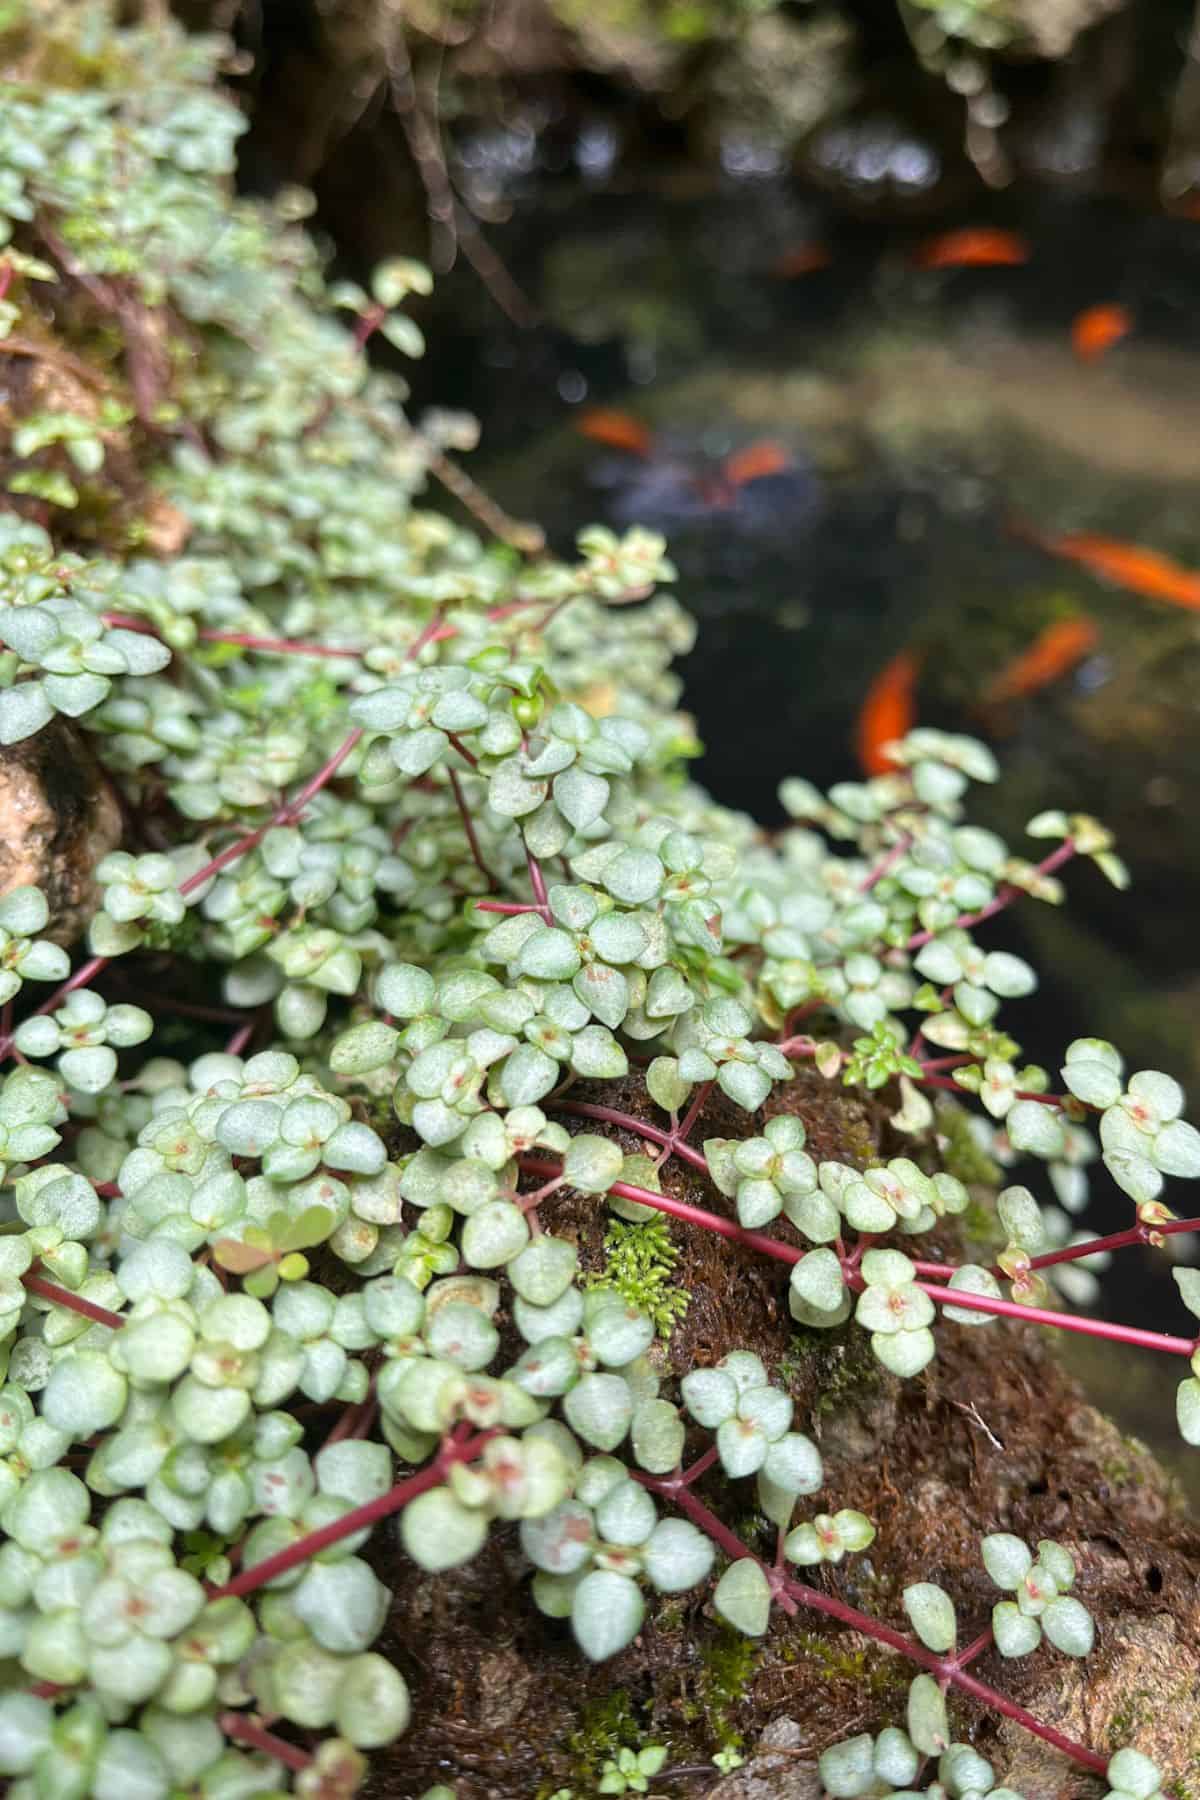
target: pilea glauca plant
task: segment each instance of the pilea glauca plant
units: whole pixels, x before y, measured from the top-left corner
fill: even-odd
[[[251,204],[228,188],[240,115],[213,83],[223,46],[152,20],[120,29],[106,5],[0,8],[1,351],[39,374],[13,432],[0,534],[0,743],[20,747],[49,732],[120,798],[124,841],[99,860],[87,945],[70,944],[38,885],[18,885],[0,901],[0,1362],[1,1771],[13,1800],[349,1795],[411,1716],[404,1673],[375,1647],[390,1609],[377,1528],[395,1514],[410,1563],[438,1577],[504,1533],[525,1558],[530,1603],[597,1662],[629,1646],[660,1597],[700,1593],[741,1634],[806,1608],[896,1651],[915,1668],[905,1714],[825,1752],[827,1794],[1014,1798],[982,1755],[950,1733],[948,1695],[1020,1724],[1133,1800],[1158,1797],[1163,1774],[1133,1747],[1108,1757],[1046,1725],[972,1671],[981,1656],[1088,1655],[1095,1632],[1066,1547],[992,1530],[979,1547],[997,1599],[977,1618],[929,1581],[904,1590],[909,1631],[839,1597],[838,1573],[876,1539],[876,1523],[828,1491],[820,1451],[786,1388],[749,1344],[673,1380],[656,1354],[690,1300],[673,1282],[672,1218],[760,1255],[804,1329],[860,1336],[888,1373],[916,1377],[949,1333],[1006,1318],[1153,1348],[1180,1364],[1179,1427],[1200,1443],[1197,1331],[1146,1332],[1051,1307],[1050,1275],[1199,1225],[1169,1209],[1165,1183],[1200,1176],[1200,1142],[1175,1081],[1090,1038],[1067,1046],[1059,1075],[1026,1063],[999,1010],[1035,987],[1034,970],[996,945],[990,923],[1017,902],[1059,903],[1067,864],[1086,856],[1124,885],[1108,833],[1085,815],[1042,815],[1028,829],[1052,847],[1035,863],[965,819],[968,787],[998,773],[982,744],[924,729],[897,746],[895,774],[831,790],[785,784],[793,826],[770,839],[686,779],[695,744],[669,663],[692,639],[659,537],[591,528],[564,562],[478,492],[448,454],[472,442],[469,421],[404,413],[404,383],[367,362],[370,337],[421,349],[403,300],[429,283],[418,264],[389,262],[367,290],[325,283],[297,192]],[[968,1205],[965,1185],[939,1166],[933,1092],[953,1093],[1012,1154],[1041,1164],[1065,1214],[1078,1212],[1096,1153],[1132,1202],[1130,1225],[1104,1240],[1069,1240],[1025,1185],[1001,1192],[994,1263],[922,1259],[923,1240]],[[780,1106],[807,1063],[829,1084],[884,1096],[910,1153],[854,1163],[813,1156],[801,1113]],[[606,1267],[587,1269],[555,1215],[568,1194],[611,1218]],[[646,1791],[669,1755],[657,1744],[609,1758],[598,1791]],[[477,534],[420,498],[431,475],[476,515]],[[752,1513],[775,1529],[776,1551],[760,1557],[730,1522]],[[704,1179],[711,1208],[671,1192],[677,1170]],[[1200,1274],[1176,1271],[1184,1310],[1200,1315]],[[90,364],[61,346],[51,322],[91,349]]]

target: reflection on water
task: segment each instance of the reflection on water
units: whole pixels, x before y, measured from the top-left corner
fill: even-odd
[[[925,272],[912,264],[917,235],[836,223],[782,181],[752,180],[682,196],[616,193],[600,185],[602,144],[587,185],[538,185],[536,206],[518,204],[501,247],[547,321],[529,334],[508,327],[467,280],[450,282],[426,380],[482,417],[487,456],[476,459],[477,474],[518,515],[538,516],[560,545],[588,520],[661,522],[680,573],[679,595],[703,626],[683,673],[706,751],[698,772],[720,800],[777,821],[776,783],[796,770],[823,784],[853,775],[852,720],[871,677],[904,645],[925,653],[918,702],[924,721],[993,734],[1006,771],[985,816],[1018,846],[1024,821],[1045,806],[1085,806],[1113,826],[1136,881],[1132,894],[1116,897],[1087,867],[1071,877],[1068,912],[1029,905],[1013,923],[1045,982],[1015,1022],[1029,1054],[1053,1067],[1073,1034],[1113,1035],[1134,1063],[1170,1067],[1200,1096],[1200,831],[1200,611],[1123,592],[1038,544],[1067,532],[1101,534],[1149,547],[1200,571],[1200,222],[1155,217],[1099,201],[1029,198],[1019,216],[987,221],[1021,231],[1034,251],[1027,266]],[[981,712],[988,682],[1058,621],[1082,617],[1094,626],[1094,647],[1027,696]],[[1176,1306],[1161,1260],[1129,1252],[1113,1266],[1107,1303],[1124,1318],[1159,1327]],[[788,447],[791,467],[717,505],[696,473],[764,435]],[[582,406],[626,406],[664,447],[645,461],[593,445],[572,428]],[[1128,309],[1133,330],[1101,359],[1083,362],[1071,346],[1071,320],[1100,302]],[[1140,1390],[1135,1426],[1165,1442],[1173,1382],[1161,1378]],[[1129,1202],[1099,1179],[1086,1223],[1102,1231],[1127,1223]],[[829,263],[791,281],[770,273],[795,246],[820,245]]]

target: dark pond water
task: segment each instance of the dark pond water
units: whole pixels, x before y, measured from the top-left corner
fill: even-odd
[[[706,751],[697,772],[721,801],[776,822],[778,780],[797,771],[822,784],[855,775],[852,726],[869,680],[903,646],[921,652],[920,719],[992,738],[1006,770],[983,815],[1019,847],[1023,822],[1042,806],[1085,807],[1113,826],[1136,879],[1132,893],[1115,897],[1089,867],[1072,873],[1067,913],[1030,904],[1005,927],[1043,972],[1043,989],[1015,1021],[1029,1053],[1053,1068],[1071,1035],[1111,1034],[1134,1063],[1168,1068],[1200,1092],[1200,613],[1117,590],[1028,540],[1085,531],[1148,546],[1200,571],[1200,223],[1085,195],[1000,196],[975,214],[899,229],[847,219],[776,176],[687,177],[624,190],[604,178],[604,140],[579,147],[583,174],[503,168],[511,215],[491,236],[539,319],[521,328],[506,320],[470,273],[456,270],[441,283],[417,393],[476,413],[485,431],[473,472],[516,515],[536,517],[563,548],[586,521],[662,523],[680,574],[679,595],[701,626],[682,673]],[[1095,624],[1094,650],[1068,674],[1000,712],[979,710],[985,682],[1054,622],[1080,613]],[[787,448],[790,471],[742,490],[732,506],[681,505],[671,458],[712,471],[727,454],[763,438]],[[1018,231],[1031,250],[1024,266],[921,270],[912,261],[919,240],[965,224]],[[1106,1279],[1107,1311],[1160,1329],[1176,1308],[1165,1260],[1126,1252]],[[603,405],[633,412],[666,448],[650,465],[585,440],[576,428],[583,410]],[[1134,330],[1099,361],[1085,364],[1071,350],[1071,320],[1097,302],[1127,307]],[[1134,1363],[1120,1379],[1134,1428],[1171,1449],[1170,1383],[1147,1371],[1148,1404]],[[1084,1224],[1102,1231],[1128,1223],[1129,1203],[1099,1176]],[[786,253],[817,243],[829,265],[791,280],[771,272]],[[505,164],[503,140],[479,150]]]

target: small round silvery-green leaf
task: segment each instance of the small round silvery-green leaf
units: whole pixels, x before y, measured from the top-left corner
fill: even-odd
[[[939,1760],[938,1771],[939,1781],[954,1795],[987,1794],[994,1784],[994,1770],[992,1765],[967,1743],[952,1744]]]
[[[780,1388],[764,1385],[744,1390],[739,1399],[738,1416],[745,1421],[757,1424],[771,1443],[781,1438],[790,1426],[794,1409],[791,1397]]]
[[[620,1297],[605,1290],[597,1290],[596,1298],[604,1298],[610,1303],[589,1308],[585,1302],[585,1333],[595,1357],[607,1367],[623,1368],[644,1354],[654,1340],[654,1325],[648,1315],[621,1301]]]
[[[826,1749],[821,1755],[818,1764],[821,1781],[828,1794],[836,1800],[855,1800],[876,1785],[876,1772],[874,1764],[875,1743],[870,1734],[864,1733]]]
[[[630,1433],[634,1456],[640,1468],[652,1474],[667,1475],[678,1466],[682,1456],[686,1433],[684,1424],[677,1409],[664,1399],[646,1399],[635,1407]]]
[[[505,1104],[510,1107],[534,1105],[554,1087],[559,1078],[559,1065],[534,1044],[522,1044],[504,1060],[499,1081]]]
[[[1134,1800],[1153,1800],[1162,1778],[1158,1766],[1149,1758],[1130,1746],[1117,1752],[1108,1763],[1106,1774],[1111,1787],[1122,1795],[1129,1795]]]
[[[1005,1127],[1007,1135],[1014,1149],[1046,1159],[1054,1159],[1064,1154],[1066,1147],[1066,1137],[1061,1123],[1052,1107],[1035,1101],[1017,1101],[1006,1115]]]
[[[803,1433],[789,1432],[770,1445],[762,1464],[762,1474],[778,1488],[796,1497],[817,1492],[824,1480],[822,1461],[816,1445]]]
[[[680,1078],[678,1058],[660,1055],[651,1062],[645,1073],[646,1087],[656,1104],[669,1113],[677,1113],[686,1103],[691,1092],[691,1084]]]
[[[1076,1657],[1086,1656],[1092,1649],[1094,1642],[1094,1623],[1088,1611],[1079,1601],[1069,1596],[1060,1596],[1049,1603],[1041,1617],[1041,1625],[1047,1639],[1063,1653]]]
[[[47,1701],[30,1693],[11,1690],[0,1697],[0,1775],[11,1776],[28,1773],[41,1752],[49,1745],[54,1719],[53,1711]]]
[[[582,1569],[591,1559],[595,1535],[593,1516],[589,1508],[577,1500],[564,1500],[541,1518],[522,1520],[519,1530],[521,1548],[538,1569],[560,1576],[572,1574]]]
[[[128,1387],[125,1378],[102,1352],[81,1350],[56,1361],[42,1396],[41,1414],[52,1427],[69,1435],[73,1441],[83,1440],[114,1425],[125,1409]]]
[[[1153,1140],[1152,1157],[1157,1168],[1166,1175],[1188,1179],[1200,1178],[1200,1131],[1186,1121],[1174,1119],[1164,1125]]]
[[[1088,1105],[1106,1108],[1116,1103],[1123,1091],[1119,1072],[1106,1063],[1094,1058],[1080,1056],[1069,1060],[1063,1066],[1061,1072],[1064,1083],[1071,1094]]]
[[[681,1395],[689,1413],[697,1423],[710,1429],[714,1429],[733,1416],[738,1405],[738,1390],[732,1377],[720,1369],[698,1369],[688,1373],[681,1381]]]
[[[387,1615],[390,1593],[361,1558],[351,1555],[330,1563],[311,1562],[298,1586],[289,1595],[290,1604],[323,1648],[341,1654],[365,1651],[378,1634]]]
[[[1027,1655],[1037,1648],[1041,1640],[1041,1627],[1038,1620],[1023,1614],[1014,1602],[1004,1600],[992,1608],[992,1627],[997,1650],[1008,1659]]]
[[[602,1451],[611,1451],[624,1439],[632,1420],[633,1400],[628,1384],[618,1375],[592,1373],[584,1376],[566,1396],[563,1409],[569,1425],[585,1442]]]
[[[939,1585],[923,1582],[906,1587],[902,1596],[905,1609],[918,1636],[927,1647],[940,1653],[947,1652],[953,1648],[956,1640],[957,1626],[954,1606],[948,1594]]]
[[[656,897],[663,881],[665,870],[659,858],[650,851],[633,848],[625,848],[605,866],[603,884],[615,898],[630,906],[642,906]]]
[[[948,1284],[949,1287],[991,1298],[1002,1298],[1000,1286],[989,1270],[979,1265],[965,1264],[956,1269]],[[996,1316],[980,1310],[943,1304],[943,1317],[963,1325],[976,1326],[991,1323]]]
[[[944,1696],[936,1681],[929,1675],[917,1675],[910,1686],[907,1709],[907,1729],[909,1738],[917,1749],[927,1755],[939,1755],[948,1748],[951,1741]]]
[[[549,1337],[570,1338],[578,1332],[583,1319],[583,1297],[577,1286],[568,1288],[558,1300],[548,1307],[535,1307],[518,1296],[513,1301],[513,1319],[521,1335],[529,1345],[534,1345]]]
[[[602,776],[591,774],[574,765],[558,775],[553,782],[554,800],[562,814],[576,830],[584,830],[601,816],[609,798],[611,784]]]
[[[1020,1538],[1008,1533],[994,1533],[984,1537],[981,1542],[982,1559],[988,1574],[997,1587],[1007,1590],[1016,1590],[1033,1564],[1033,1557],[1028,1547]]]
[[[748,1636],[762,1636],[767,1629],[771,1604],[770,1587],[763,1569],[753,1558],[745,1557],[734,1562],[726,1569],[713,1593],[713,1604],[718,1613],[737,1630]]]
[[[717,1074],[717,1081],[723,1092],[740,1107],[749,1112],[755,1111],[766,1101],[771,1089],[771,1078],[759,1065],[736,1061],[728,1061],[721,1064]]]
[[[1115,1182],[1138,1206],[1148,1204],[1157,1198],[1163,1187],[1162,1174],[1146,1154],[1121,1148],[1117,1149],[1105,1148],[1103,1162]]]
[[[420,1495],[405,1508],[401,1516],[401,1536],[405,1550],[422,1569],[434,1573],[461,1565],[476,1555],[486,1539],[488,1522],[486,1514],[464,1506],[446,1486],[438,1486]]]
[[[823,1312],[833,1313],[842,1305],[847,1292],[840,1260],[834,1250],[820,1246],[808,1252],[793,1265],[790,1277],[790,1290],[807,1305],[812,1306]]]
[[[887,1727],[875,1739],[873,1762],[876,1777],[896,1787],[906,1787],[916,1778],[920,1763],[920,1756],[905,1732],[896,1727]],[[965,1792],[965,1787],[958,1791]]]
[[[643,1567],[647,1578],[655,1589],[662,1593],[678,1593],[694,1587],[709,1575],[716,1554],[711,1540],[687,1520],[673,1518],[659,1521],[643,1549]]]
[[[462,1302],[452,1301],[438,1309],[427,1325],[425,1336],[430,1352],[436,1357],[452,1363],[458,1368],[471,1372],[486,1368],[494,1360],[499,1344],[499,1334],[489,1318],[478,1307]]]
[[[59,1060],[60,1072],[69,1085],[84,1093],[100,1094],[115,1078],[117,1071],[117,1058],[115,1052],[106,1045],[95,1045],[89,1047],[64,1051]]]
[[[517,1293],[532,1305],[549,1307],[570,1287],[577,1268],[578,1258],[575,1246],[565,1240],[543,1234],[530,1242],[508,1266],[507,1275]]]
[[[1178,1426],[1184,1441],[1191,1445],[1200,1445],[1200,1380],[1193,1376],[1187,1378],[1179,1384],[1176,1394],[1176,1410]]]
[[[1037,1252],[1045,1243],[1045,1229],[1040,1207],[1028,1188],[1021,1186],[1010,1186],[1002,1190],[997,1199],[997,1211],[1010,1241],[1028,1252]]]
[[[568,1183],[584,1193],[603,1194],[619,1179],[624,1158],[620,1146],[610,1140],[591,1134],[580,1134],[572,1138],[563,1163],[563,1174]]]
[[[129,1730],[111,1730],[105,1738],[91,1776],[90,1793],[94,1800],[166,1800],[173,1786],[167,1765],[159,1750],[140,1733]]]
[[[729,1476],[738,1478],[753,1474],[763,1466],[770,1444],[765,1432],[756,1424],[735,1417],[724,1421],[717,1429],[716,1441],[722,1467]]]
[[[529,1226],[522,1211],[513,1202],[497,1200],[488,1203],[468,1218],[463,1228],[461,1243],[463,1259],[471,1267],[485,1269],[501,1267],[515,1258],[529,1241]]]
[[[531,1344],[508,1373],[508,1379],[514,1381],[527,1393],[539,1399],[556,1397],[566,1393],[581,1377],[579,1360],[573,1342],[565,1336],[549,1336]]]
[[[992,993],[1005,998],[1021,997],[1032,993],[1037,985],[1037,977],[1032,968],[1020,958],[1003,951],[989,952],[984,959],[984,984]]]
[[[625,1547],[637,1547],[648,1540],[657,1522],[657,1514],[653,1499],[639,1483],[629,1479],[616,1485],[601,1501],[595,1512],[596,1525],[604,1542]]]
[[[878,1361],[892,1373],[902,1378],[908,1378],[923,1370],[935,1355],[936,1345],[932,1332],[924,1327],[916,1330],[906,1330],[891,1334],[873,1332],[871,1338],[872,1352]]]
[[[390,1743],[406,1729],[411,1715],[409,1692],[403,1677],[384,1656],[367,1651],[350,1659],[336,1691],[334,1722],[340,1735],[361,1749],[377,1748]]]
[[[574,1593],[571,1610],[572,1630],[578,1644],[588,1658],[595,1663],[604,1660],[628,1646],[640,1630],[644,1614],[644,1601],[638,1585],[629,1577],[610,1570],[593,1570],[582,1578]]]

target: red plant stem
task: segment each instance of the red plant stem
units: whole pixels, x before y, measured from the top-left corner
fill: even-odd
[[[991,1646],[993,1639],[993,1629],[989,1626],[979,1637],[955,1656],[954,1661],[957,1667],[961,1670],[983,1653]]]
[[[1020,1303],[923,1282],[915,1283],[932,1299],[941,1303],[1000,1316],[1013,1317],[1031,1324],[1039,1324],[1178,1355],[1190,1357],[1196,1348],[1196,1340],[1180,1338],[1077,1315],[1026,1306]]]
[[[266,1729],[254,1717],[228,1710],[218,1716],[218,1725],[226,1738],[245,1745],[281,1763],[294,1772],[300,1772],[310,1767],[312,1756]]]
[[[457,628],[444,626],[442,613],[439,608],[431,617],[421,632],[409,647],[405,656],[405,661],[415,661],[427,644],[443,636],[458,636]]]
[[[1108,1760],[1040,1721],[1005,1696],[968,1674],[961,1663],[982,1646],[972,1646],[963,1658],[941,1656],[911,1638],[832,1595],[784,1576],[764,1563],[676,1477],[658,1478],[633,1470],[634,1479],[673,1502],[733,1560],[752,1559],[764,1571],[776,1599],[788,1598],[797,1604],[822,1613],[897,1652],[941,1680],[971,1695],[991,1710],[1007,1717],[1083,1766],[1103,1774]]]
[[[532,912],[537,912],[541,909],[535,904],[520,902],[502,902],[488,899],[476,901],[476,909],[503,915],[517,915]]]
[[[690,1204],[629,1183],[615,1182],[608,1192],[646,1205],[787,1263],[797,1263],[806,1252],[780,1242],[762,1233],[745,1229],[735,1222]],[[522,1170],[535,1175],[553,1176],[561,1173],[561,1165],[545,1162],[540,1159],[521,1157],[520,1164]]]
[[[674,1135],[681,1149],[683,1140],[686,1140],[711,1091],[713,1084],[712,1080],[701,1083],[683,1119]]]
[[[472,1460],[497,1432],[493,1428],[461,1440],[446,1439],[430,1463],[423,1470],[392,1487],[387,1493],[357,1507],[328,1524],[307,1533],[288,1546],[240,1572],[220,1587],[210,1591],[209,1600],[249,1594],[319,1553],[323,1549],[400,1510],[419,1495],[438,1485],[451,1465]]]
[[[342,658],[360,660],[366,652],[356,648],[327,646],[310,642],[204,628],[198,631],[197,638],[202,641],[226,644],[268,653],[300,655],[323,658]],[[105,625],[159,638],[152,624],[146,619],[134,615],[106,612],[101,615]]]
[[[965,929],[986,921],[1026,894],[1025,888],[1006,884],[988,905],[974,914],[965,914],[955,920],[949,929]],[[1068,837],[1052,852],[1037,865],[1035,873],[1039,875],[1050,875],[1076,854],[1074,840]],[[920,948],[942,933],[927,929],[909,938],[904,947],[908,952]]]
[[[935,1301],[999,1316],[1013,1317],[1030,1324],[1038,1324],[1190,1357],[1197,1347],[1197,1341],[1155,1333],[1133,1327],[1025,1305],[923,1281],[915,1283]],[[615,1182],[608,1192],[646,1205],[791,1265],[801,1261],[807,1253],[691,1204],[624,1182]],[[523,1156],[519,1161],[523,1172],[553,1178],[562,1166]],[[862,1278],[846,1261],[844,1265],[848,1285],[857,1290],[863,1286]],[[944,1272],[948,1265],[916,1264],[917,1273]]]
[[[458,774],[453,768],[447,765],[447,774],[473,860],[489,885],[493,885],[494,879],[483,858],[471,814],[466,804]]]
[[[478,758],[462,741],[456,733],[447,731],[446,736],[449,743],[464,759],[473,769],[478,763]]]
[[[63,1287],[30,1270],[21,1279],[27,1291],[40,1298],[73,1311],[97,1323],[103,1324],[113,1329],[121,1329],[126,1321],[122,1316]]]
[[[607,1123],[665,1147],[700,1171],[707,1173],[708,1166],[702,1154],[681,1141],[680,1132],[670,1133],[606,1105],[563,1099],[550,1102],[554,1110]]]
[[[547,926],[552,925],[553,917],[549,907],[546,885],[540,863],[526,846],[526,856],[530,880],[538,910]]]
[[[225,1048],[225,1054],[236,1056],[240,1055],[250,1040],[257,1021],[252,1017],[244,1022],[230,1037]]]
[[[859,893],[869,892],[878,882],[884,878],[911,847],[913,840],[910,834],[906,834],[879,859],[859,886]]]

